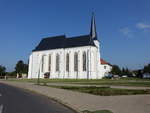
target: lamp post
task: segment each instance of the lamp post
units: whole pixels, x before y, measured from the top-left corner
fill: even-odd
[[[39,66],[39,70],[38,74],[37,85],[40,85],[40,64]]]

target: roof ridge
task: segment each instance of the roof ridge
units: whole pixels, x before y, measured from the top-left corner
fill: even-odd
[[[86,36],[91,36],[88,34],[86,35],[82,35],[70,37],[67,37],[67,39],[73,38],[77,38],[75,37],[80,38]]]
[[[66,35],[55,35],[57,36],[46,37],[42,39],[46,39],[53,38],[61,37],[65,37],[66,39]]]

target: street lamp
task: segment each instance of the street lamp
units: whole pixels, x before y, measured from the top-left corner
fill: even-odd
[[[37,85],[41,84],[40,83],[40,63],[39,66],[39,70],[38,74]]]

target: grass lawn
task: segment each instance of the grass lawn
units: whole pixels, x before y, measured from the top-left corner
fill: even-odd
[[[108,87],[90,87],[92,86],[88,87],[82,87],[72,86],[74,87],[70,86],[49,86],[52,87],[63,89],[75,91],[87,93],[97,95],[104,96],[108,96],[123,95],[130,95],[145,94],[150,94],[150,89],[144,90],[139,90],[125,89],[112,88]]]
[[[86,110],[82,112],[85,113],[114,113],[109,110],[103,110],[91,111]]]
[[[99,79],[95,80],[79,79],[40,79],[40,82],[43,83],[64,83],[75,84],[79,84],[94,85],[108,85],[123,86],[141,86],[150,87],[150,79],[146,79],[132,78],[124,78],[116,80],[108,79]],[[11,81],[27,82],[31,82],[36,83],[37,81],[37,79],[7,79]]]

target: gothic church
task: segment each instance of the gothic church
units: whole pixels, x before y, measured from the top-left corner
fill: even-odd
[[[46,73],[49,73],[49,78],[54,79],[56,78],[61,79],[99,79],[103,77],[106,72],[101,63],[100,58],[100,43],[97,37],[95,19],[94,14],[92,17],[90,33],[87,35],[72,37],[69,38],[64,35],[52,37],[50,37],[42,39],[38,46],[33,50],[30,56],[29,61],[29,65],[28,78],[44,78]]]

